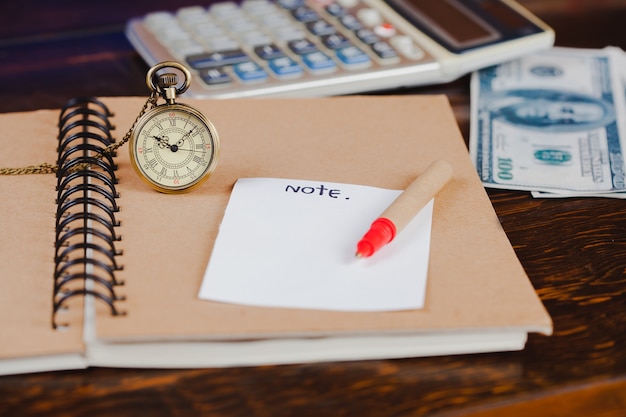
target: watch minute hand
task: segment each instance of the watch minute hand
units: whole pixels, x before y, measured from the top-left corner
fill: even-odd
[[[191,135],[191,134],[195,128],[194,126],[194,128],[189,131],[190,132],[185,133],[177,143],[178,147],[179,146],[183,145],[186,138]]]

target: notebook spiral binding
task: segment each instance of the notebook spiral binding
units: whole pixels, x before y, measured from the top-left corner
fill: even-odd
[[[116,218],[119,208],[117,202],[119,195],[116,189],[117,180],[115,174],[117,168],[112,157],[116,155],[103,152],[106,147],[115,142],[110,132],[115,128],[109,120],[113,115],[103,102],[93,97],[78,97],[69,101],[62,107],[59,122],[56,199],[55,248],[54,260],[55,264],[54,275],[52,325],[54,329],[69,326],[67,322],[59,323],[58,314],[67,309],[71,298],[91,296],[105,303],[113,315],[123,315],[117,304],[125,298],[119,294],[119,287],[124,283],[116,278],[116,272],[123,268],[118,261],[123,252],[118,249],[121,238],[117,231],[120,223]]]

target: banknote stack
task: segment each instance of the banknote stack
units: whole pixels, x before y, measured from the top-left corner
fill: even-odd
[[[625,92],[626,56],[621,49],[609,47],[601,50],[585,50],[565,48],[555,48],[500,65],[481,70],[473,74],[471,84],[471,109],[470,154],[485,187],[531,191],[534,197],[601,197],[626,198],[626,170],[623,153],[626,148],[626,96]]]

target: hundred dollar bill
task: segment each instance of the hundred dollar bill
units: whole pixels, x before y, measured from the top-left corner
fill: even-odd
[[[483,184],[488,187],[549,192],[555,192],[563,196],[578,194],[603,194],[626,191],[626,172],[624,164],[624,119],[626,108],[618,62],[621,51],[615,48],[599,50],[584,50],[565,48],[554,48],[550,50],[476,72],[471,79],[472,107],[470,141],[470,153]]]
[[[553,192],[535,191],[531,191],[531,195],[535,198],[558,198],[581,197],[600,197],[618,199],[626,199],[626,192],[595,193],[587,193],[589,194],[581,193],[559,193]]]

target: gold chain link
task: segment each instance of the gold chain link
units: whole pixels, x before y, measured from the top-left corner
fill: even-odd
[[[124,136],[120,142],[111,144],[102,150],[102,152],[95,156],[98,159],[102,159],[105,155],[109,155],[113,153],[127,142],[128,142],[136,125],[141,117],[144,115],[148,108],[154,108],[158,99],[158,95],[154,90],[143,106],[139,114],[128,131]],[[49,163],[40,163],[42,164],[28,166],[17,168],[0,168],[0,175],[18,175],[41,174],[47,174],[56,173],[58,170],[58,165]],[[71,171],[76,171],[88,168],[91,164],[86,163],[76,165]]]

